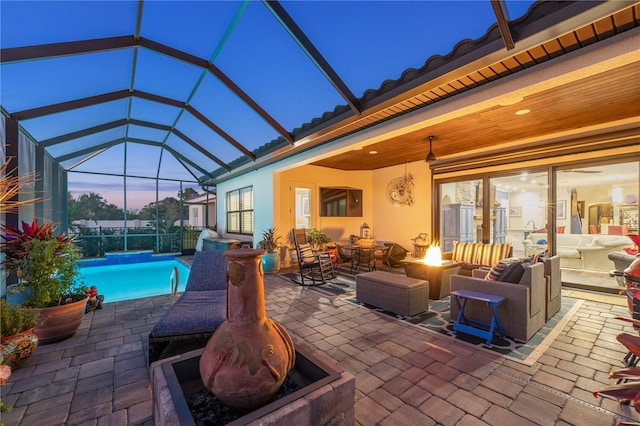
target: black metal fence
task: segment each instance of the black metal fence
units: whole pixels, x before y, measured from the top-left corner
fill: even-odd
[[[204,227],[187,226],[189,227],[177,228],[176,232],[167,233],[157,232],[155,228],[149,227],[132,227],[126,228],[126,234],[124,227],[103,227],[89,228],[81,227],[73,230],[77,245],[81,250],[82,258],[104,257],[106,252],[146,250],[151,250],[155,253],[179,253],[188,254],[194,251],[198,237]]]

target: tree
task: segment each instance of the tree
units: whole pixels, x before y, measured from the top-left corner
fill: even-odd
[[[110,203],[100,195],[96,193],[87,193],[79,195],[74,201],[72,194],[68,194],[69,215],[68,215],[70,224],[75,220],[80,220],[84,219],[97,221],[98,220],[123,220],[124,216],[124,210],[115,205]]]
[[[185,201],[193,199],[199,196],[200,194],[194,189],[189,187],[187,188],[186,188],[182,191],[178,191],[178,199],[182,198]]]
[[[153,223],[148,226],[156,226],[157,222],[159,229],[163,232],[171,232],[174,226],[175,221],[180,220],[180,201],[172,197],[166,197],[165,199],[161,200],[157,203],[158,216],[156,216],[156,203],[154,202],[148,204],[141,209],[139,213],[139,218],[153,221]],[[184,218],[188,217],[188,211],[185,205],[183,209],[182,216]]]

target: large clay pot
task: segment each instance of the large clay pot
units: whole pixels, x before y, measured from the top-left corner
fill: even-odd
[[[20,367],[35,350],[37,348],[38,338],[34,332],[34,328],[30,328],[19,333],[8,336],[5,336],[0,339],[0,350],[2,354],[2,364],[8,365],[12,371]]]
[[[205,386],[225,404],[231,407],[242,408],[255,408],[267,402],[278,392],[295,361],[295,352],[293,342],[284,328],[276,322],[267,318],[264,299],[264,273],[262,267],[261,258],[264,251],[245,247],[223,252],[229,261],[227,276],[227,319],[218,328],[207,344],[200,358],[200,375]]]
[[[38,337],[41,344],[46,344],[60,341],[68,338],[74,335],[79,327],[84,317],[88,296],[84,295],[82,299],[78,301],[52,307],[41,308],[39,318],[43,323],[35,328],[35,333]]]

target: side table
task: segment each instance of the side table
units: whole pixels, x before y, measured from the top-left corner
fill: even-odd
[[[452,297],[458,305],[459,311],[458,317],[454,325],[454,336],[459,331],[479,337],[486,338],[486,345],[490,347],[494,332],[498,331],[502,339],[504,334],[497,315],[497,306],[505,300],[505,297],[463,289],[451,292]],[[488,307],[492,310],[492,319],[490,323],[486,323],[466,318],[464,314],[464,310],[466,303],[470,299],[486,302]]]

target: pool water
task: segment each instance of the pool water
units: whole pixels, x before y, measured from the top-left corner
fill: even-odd
[[[79,278],[85,287],[96,285],[98,293],[105,296],[104,303],[141,298],[171,293],[171,281],[174,268],[178,268],[179,281],[178,292],[184,291],[190,269],[181,262],[173,260],[136,263],[102,266],[85,266],[79,268]]]

